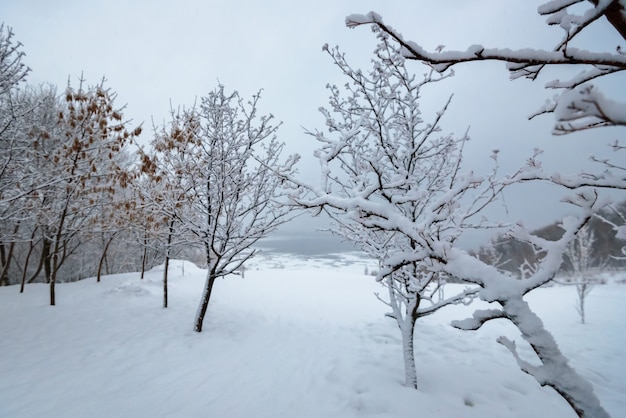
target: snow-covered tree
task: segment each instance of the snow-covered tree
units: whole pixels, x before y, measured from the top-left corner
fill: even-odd
[[[253,245],[292,217],[290,208],[281,205],[280,197],[284,192],[281,175],[292,173],[297,159],[289,156],[284,162],[280,160],[283,144],[276,140],[277,125],[272,125],[273,115],[258,115],[259,91],[247,103],[235,92],[227,95],[222,85],[201,99],[199,115],[201,122],[200,136],[190,158],[193,168],[190,216],[186,221],[187,227],[203,246],[208,271],[205,285],[195,321],[195,331],[201,331],[215,280],[238,271],[254,254]]]
[[[297,159],[292,157],[281,163],[280,155],[284,145],[276,140],[277,125],[272,125],[273,115],[258,115],[259,92],[246,103],[237,92],[225,94],[224,86],[220,85],[201,99],[200,107],[185,110],[176,115],[158,142],[159,158],[166,158],[169,173],[174,177],[163,178],[163,182],[171,182],[176,195],[172,202],[174,206],[179,205],[181,210],[172,211],[172,218],[179,226],[179,234],[202,249],[208,271],[194,326],[194,331],[201,332],[215,281],[239,270],[254,254],[253,245],[291,217],[291,208],[281,205],[281,195],[285,193],[282,178],[293,171]]]
[[[21,44],[15,41],[12,29],[0,23],[0,221],[1,225],[0,230],[0,286],[9,284],[9,272],[13,259],[13,254],[20,225],[15,212],[20,210],[15,200],[23,189],[18,186],[22,180],[18,174],[20,167],[24,165],[25,144],[20,141],[16,133],[19,129],[22,118],[31,108],[18,98],[18,86],[25,81],[29,69],[23,62],[24,53],[21,49]]]
[[[460,226],[496,197],[498,191],[489,183],[481,184],[481,180],[459,175],[463,146],[468,138],[441,134],[439,124],[450,102],[446,101],[431,123],[424,121],[419,105],[422,87],[442,80],[429,70],[421,79],[411,74],[398,48],[389,43],[388,36],[381,34],[372,69],[367,72],[353,69],[339,49],[324,48],[348,80],[344,87],[330,86],[330,109],[321,109],[328,131],[309,132],[321,143],[321,149],[316,152],[322,166],[322,188],[300,184],[309,195],[295,199],[297,205],[310,208],[323,207],[336,224],[331,230],[349,240],[384,265],[377,278],[387,289],[387,297],[378,297],[392,309],[388,316],[396,320],[402,335],[406,385],[417,389],[418,383],[414,357],[414,330],[417,319],[431,314],[441,307],[468,299],[476,290],[467,290],[445,300],[435,298],[442,274],[430,269],[427,260],[408,261],[395,255],[423,246],[425,240],[437,237],[452,243],[460,234]],[[408,236],[379,224],[378,208],[411,224],[422,224],[421,237]],[[465,199],[467,204],[454,215],[442,199],[453,199],[455,206]],[[368,205],[375,205],[377,209],[371,210]]]
[[[158,261],[162,252],[159,240],[162,230],[163,222],[167,221],[158,213],[161,206],[152,200],[155,195],[154,187],[159,187],[159,183],[155,182],[151,175],[143,175],[139,174],[133,180],[134,197],[132,205],[132,215],[129,221],[129,230],[135,242],[140,244],[141,252],[141,261],[139,267],[141,271],[140,278],[143,280],[146,270],[150,267],[155,265]],[[147,160],[142,150],[142,162],[140,166],[140,170],[145,170]]]
[[[535,378],[540,384],[552,387],[567,401],[579,416],[607,417],[590,384],[573,370],[559,349],[554,339],[523,299],[524,295],[553,279],[561,264],[567,247],[595,213],[606,205],[607,201],[599,197],[598,188],[626,189],[623,160],[595,160],[602,166],[599,172],[585,172],[573,177],[545,174],[538,160],[534,155],[524,170],[503,180],[505,185],[536,180],[550,181],[571,191],[565,201],[579,208],[578,213],[564,218],[561,225],[563,233],[557,240],[546,240],[530,233],[520,224],[510,230],[508,236],[529,243],[539,258],[523,280],[516,280],[453,246],[439,245],[423,249],[429,258],[436,260],[443,271],[479,285],[482,289],[478,295],[485,301],[498,303],[501,308],[476,312],[473,318],[453,324],[462,329],[477,329],[487,321],[498,318],[506,318],[516,325],[539,358],[540,366],[533,365],[519,356],[514,342],[502,337],[498,341],[511,351],[521,369]],[[376,13],[347,16],[346,23],[350,28],[366,24],[389,35],[401,46],[405,57],[427,63],[435,70],[443,74],[455,65],[473,61],[494,60],[506,62],[513,78],[525,77],[535,80],[546,66],[584,66],[583,72],[565,81],[556,80],[547,84],[548,88],[561,89],[561,94],[534,114],[554,113],[556,117],[555,134],[564,134],[597,127],[626,125],[626,104],[607,98],[590,83],[597,78],[617,73],[626,68],[626,58],[619,46],[615,53],[585,51],[573,47],[574,40],[587,26],[604,17],[626,39],[626,18],[623,0],[590,1],[574,0],[554,0],[539,7],[539,13],[548,16],[548,23],[565,29],[565,35],[551,51],[490,49],[477,44],[462,52],[428,51],[415,42],[406,40]],[[590,6],[582,15],[571,13],[571,6],[579,3]],[[615,141],[612,146],[615,151],[622,152],[626,147]],[[409,259],[423,259],[425,255],[414,252]],[[393,227],[401,227],[394,220]]]
[[[27,132],[30,139],[29,158],[31,162],[23,171],[35,187],[25,198],[29,204],[28,209],[36,220],[42,235],[42,255],[43,265],[50,288],[50,304],[55,306],[55,286],[60,268],[70,255],[74,253],[80,245],[79,236],[86,233],[93,224],[94,217],[105,201],[97,197],[111,193],[119,173],[115,158],[132,137],[141,133],[141,127],[129,132],[120,109],[114,107],[115,94],[101,84],[87,88],[81,80],[78,90],[68,86],[61,98],[47,101],[46,107],[41,108],[42,119],[34,122]]]
[[[163,307],[168,308],[168,284],[169,262],[174,249],[181,244],[193,245],[192,239],[184,234],[184,225],[181,225],[190,209],[193,183],[192,178],[195,173],[190,171],[195,168],[196,162],[190,161],[193,156],[192,147],[197,146],[200,135],[200,120],[195,109],[176,111],[172,110],[170,123],[155,129],[154,138],[151,142],[151,149],[147,153],[140,149],[141,161],[141,175],[145,177],[138,190],[142,208],[148,215],[143,221],[145,241],[144,258],[148,247],[147,233],[150,233],[150,246],[164,253],[163,294]]]
[[[19,164],[18,154],[22,149],[14,137],[15,130],[21,116],[29,110],[29,106],[23,106],[22,102],[16,98],[18,86],[25,81],[30,70],[23,61],[24,53],[21,49],[22,45],[14,39],[13,30],[0,23],[0,139],[2,146],[0,150],[0,203],[7,200],[11,195],[6,195],[6,188],[10,188],[11,184],[5,184],[6,176],[11,173],[11,169],[15,164]]]

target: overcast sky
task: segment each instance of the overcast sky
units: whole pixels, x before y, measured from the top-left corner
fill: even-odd
[[[315,173],[316,163],[311,154],[317,143],[303,133],[303,127],[313,130],[325,126],[317,109],[327,104],[326,84],[345,82],[326,54],[322,52],[322,44],[339,45],[356,66],[366,68],[377,40],[367,27],[348,29],[343,22],[348,14],[375,11],[406,37],[432,49],[441,44],[449,50],[466,48],[473,43],[493,47],[550,49],[561,36],[560,29],[548,27],[535,11],[542,1],[497,0],[385,1],[361,0],[320,0],[305,2],[282,0],[247,1],[243,0],[123,0],[94,1],[72,0],[0,0],[0,16],[23,45],[26,63],[32,68],[28,83],[51,82],[63,90],[70,76],[74,85],[81,72],[91,85],[106,77],[108,86],[118,93],[118,105],[126,104],[125,116],[150,129],[152,117],[158,124],[164,120],[170,105],[192,105],[195,99],[214,89],[219,82],[247,97],[263,88],[262,110],[285,122],[279,132],[280,139],[288,144],[288,151],[303,154],[301,172]],[[545,166],[554,171],[572,172],[587,164],[589,155],[607,153],[606,143],[618,138],[617,130],[599,130],[563,137],[550,136],[552,120],[550,116],[528,121],[527,116],[541,106],[552,93],[544,90],[542,85],[559,75],[554,72],[535,83],[526,80],[510,81],[503,64],[478,64],[456,67],[456,77],[424,93],[423,108],[427,115],[443,104],[451,93],[455,94],[451,110],[444,122],[444,130],[461,135],[469,125],[472,143],[466,150],[466,165],[480,172],[486,170],[492,148],[499,148],[504,170],[520,166],[536,146],[545,150]],[[549,188],[533,188],[505,195],[512,217],[524,219],[532,227],[553,221],[564,208],[557,203],[557,197]],[[579,46],[597,50],[613,51],[620,39],[607,24],[592,28]],[[626,81],[622,78],[607,82],[609,88],[626,89]],[[148,128],[143,139],[150,140]],[[416,63],[416,72],[425,71]]]

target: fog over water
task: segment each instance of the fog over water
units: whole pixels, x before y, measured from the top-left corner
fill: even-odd
[[[269,253],[285,253],[308,257],[313,256],[325,256],[333,254],[359,251],[353,244],[342,239],[325,231],[301,233],[297,232],[284,232],[260,241],[256,245],[261,251]]]

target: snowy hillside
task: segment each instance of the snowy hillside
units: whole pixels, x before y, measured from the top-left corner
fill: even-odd
[[[318,261],[274,257],[259,260],[241,276],[217,281],[202,334],[191,331],[205,273],[188,262],[174,261],[170,275],[170,308],[161,308],[161,269],[155,268],[141,281],[138,273],[103,277],[101,284],[92,279],[57,286],[57,307],[48,306],[47,285],[28,285],[24,295],[19,295],[17,286],[0,288],[0,417],[24,418],[51,417],[373,417],[574,417],[570,407],[550,389],[539,387],[535,380],[519,371],[509,351],[495,342],[495,337],[505,334],[523,344],[512,325],[495,321],[476,332],[462,332],[448,326],[451,319],[462,319],[478,306],[446,308],[433,316],[418,320],[416,332],[416,354],[420,391],[402,387],[403,371],[399,333],[393,320],[384,317],[385,307],[372,294],[383,289],[369,276],[364,276],[365,262],[356,258]],[[578,324],[573,288],[555,287],[535,291],[530,301],[577,370],[594,384],[596,392],[612,417],[626,416],[626,285],[613,283],[595,288],[588,298],[587,325]],[[520,352],[531,360],[531,351],[522,346]]]

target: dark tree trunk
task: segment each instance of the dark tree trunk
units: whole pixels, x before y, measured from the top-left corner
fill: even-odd
[[[26,256],[22,273],[21,281],[20,286],[20,293],[23,293],[24,291],[28,269],[29,261],[36,244],[34,241],[35,236],[38,228],[34,228],[29,243],[29,249]],[[36,277],[40,272],[43,265],[42,262],[43,259],[41,259],[36,272],[33,277]]]
[[[143,245],[143,252],[141,268],[141,274],[140,279],[144,279],[146,265],[147,253],[147,238],[144,234]]]
[[[213,273],[210,269],[207,273],[207,277],[205,287],[200,305],[197,313],[195,325],[194,329],[197,333],[202,331],[203,322],[209,303],[213,286],[216,279],[214,272]]]
[[[164,270],[163,283],[163,307],[166,308],[168,307],[168,275],[170,255],[171,251],[171,247],[174,231],[174,219],[171,219],[169,225],[169,229],[167,242],[165,262]]]
[[[98,267],[97,276],[97,282],[100,282],[101,277],[101,273],[104,262],[106,259],[106,255],[110,245],[113,240],[115,236],[115,233],[111,235],[111,236],[106,243],[102,254],[100,258]],[[108,267],[107,269],[107,274],[108,272]]]
[[[50,285],[50,305],[54,307],[56,303],[55,294],[55,289],[57,273],[58,257],[57,250],[58,252],[58,245],[55,244],[55,250],[52,254],[52,266],[49,285]]]
[[[8,277],[9,270],[13,256],[13,253],[15,245],[15,240],[13,239],[9,245],[8,254],[5,254],[5,244],[0,245],[3,268],[0,274],[0,286],[11,284]],[[13,231],[13,235],[16,235],[19,229],[20,225],[18,221],[15,226]]]
[[[46,283],[50,283],[52,271],[51,264],[51,256],[50,252],[51,242],[49,239],[44,237],[43,241],[42,254],[43,266],[45,274],[46,279]]]
[[[165,258],[164,270],[163,281],[163,307],[166,308],[168,307],[168,276],[169,264],[169,260],[170,258],[168,253]]]
[[[5,248],[6,244],[2,243],[0,243],[0,262],[2,265],[2,270],[0,274],[0,286],[3,286],[8,285],[8,281],[6,278],[5,272],[7,269],[7,265],[8,265]]]

